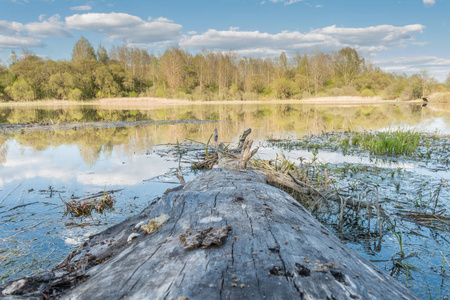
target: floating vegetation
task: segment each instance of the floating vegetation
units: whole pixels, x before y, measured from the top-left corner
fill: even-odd
[[[107,210],[113,210],[115,200],[113,196],[105,191],[102,198],[95,198],[92,200],[88,199],[92,197],[90,197],[80,200],[64,201],[61,197],[61,201],[65,204],[65,214],[69,214],[74,217],[87,217],[91,216],[93,211],[102,214]]]
[[[48,188],[49,189],[43,190],[39,190],[40,193],[44,194],[48,194],[48,197],[51,198],[55,195],[53,194],[60,193],[64,193],[64,191],[60,191],[56,190],[53,186],[49,185]],[[32,189],[30,190],[28,191],[31,192],[34,190]]]
[[[420,159],[432,159],[448,166],[450,159],[449,151],[450,149],[450,136],[445,136],[434,133],[424,133],[413,130],[401,129],[393,130],[392,129],[385,131],[375,131],[371,132],[367,131],[358,132],[352,131],[332,133],[327,133],[316,135],[306,136],[299,140],[291,141],[281,141],[273,142],[269,141],[270,144],[280,148],[288,150],[299,149],[305,149],[311,152],[318,152],[319,150],[336,151],[340,151],[345,155],[357,153],[367,153],[371,156],[387,158],[393,159],[398,156],[403,156]]]
[[[413,211],[399,211],[397,214],[402,217],[423,226],[436,229],[442,231],[446,231],[450,232],[450,217],[444,215],[447,209],[443,209],[437,212],[429,213]]]
[[[160,125],[187,124],[200,124],[218,122],[220,122],[215,120],[146,120],[142,121],[118,121],[96,122],[82,122],[69,123],[65,122],[54,124],[47,124],[49,123],[41,124],[0,124],[0,129],[3,133],[7,133],[9,134],[17,132],[23,134],[27,132],[45,131],[54,130],[70,130],[89,129],[131,127],[137,126]]]
[[[450,232],[450,217],[445,215],[448,209],[444,208],[437,211],[436,212],[436,208],[446,204],[439,204],[439,197],[442,193],[443,189],[448,187],[448,181],[441,178],[441,182],[431,194],[430,198],[427,202],[420,193],[418,203],[414,206],[420,209],[418,210],[399,210],[396,214],[417,224],[442,231],[446,231]]]

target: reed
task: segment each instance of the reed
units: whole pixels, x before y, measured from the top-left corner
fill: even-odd
[[[413,130],[408,130],[401,129],[397,130],[391,130],[380,132],[355,132],[351,134],[351,142],[346,139],[342,140],[340,144],[341,148],[348,148],[349,143],[353,146],[355,146],[374,155],[411,155],[416,151],[421,134]]]

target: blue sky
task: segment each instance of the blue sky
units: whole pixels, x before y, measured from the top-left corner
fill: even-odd
[[[114,44],[122,44],[124,40],[131,45],[145,48],[156,54],[161,53],[167,46],[177,45],[191,52],[206,50],[219,51],[234,51],[243,56],[278,56],[283,50],[289,56],[295,53],[333,52],[347,46],[357,49],[362,55],[387,71],[410,74],[425,69],[439,80],[445,80],[450,69],[450,1],[446,0],[221,0],[208,1],[192,0],[103,1],[56,0],[0,0],[0,61],[7,62],[11,49],[20,52],[25,47],[37,54],[56,60],[70,59],[74,43],[83,35],[96,47],[101,43],[108,49]]]

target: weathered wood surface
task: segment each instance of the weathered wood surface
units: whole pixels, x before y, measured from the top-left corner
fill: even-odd
[[[345,245],[333,234],[316,220],[288,194],[266,183],[266,176],[256,171],[234,171],[218,168],[199,176],[185,185],[169,192],[140,214],[117,225],[93,237],[73,253],[59,266],[49,274],[27,281],[16,293],[28,293],[26,297],[46,295],[50,296],[76,284],[59,297],[63,299],[281,299],[417,299],[414,294]],[[187,237],[186,232],[209,228],[222,228],[232,226],[222,245],[190,250],[179,240]],[[171,219],[155,232],[145,235],[140,230],[140,236],[130,242],[126,242],[136,224],[156,217],[166,213]]]

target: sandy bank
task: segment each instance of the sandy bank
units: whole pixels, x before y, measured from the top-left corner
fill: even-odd
[[[93,105],[102,108],[152,108],[158,108],[178,106],[189,105],[206,105],[229,104],[302,104],[321,104],[325,105],[330,104],[363,104],[390,103],[401,102],[394,100],[383,100],[378,97],[341,96],[339,97],[325,97],[296,100],[280,100],[276,99],[270,100],[248,100],[244,101],[236,100],[208,101],[196,101],[176,99],[146,97],[126,98],[108,98],[84,101],[50,100],[44,100],[25,102],[8,102],[0,103],[0,107],[29,106],[49,106],[56,107]]]
[[[109,98],[96,100],[91,102],[93,104],[103,106],[103,105],[114,106],[119,106],[123,105],[128,106],[167,106],[190,105],[206,105],[229,104],[263,104],[261,103],[269,104],[291,104],[318,103],[322,104],[337,103],[345,104],[362,103],[377,103],[396,102],[394,101],[382,100],[377,97],[356,97],[346,96],[344,97],[326,97],[296,100],[281,100],[277,99],[265,100],[248,100],[244,101],[238,100],[196,101],[175,99],[159,98],[146,97],[136,98]]]

